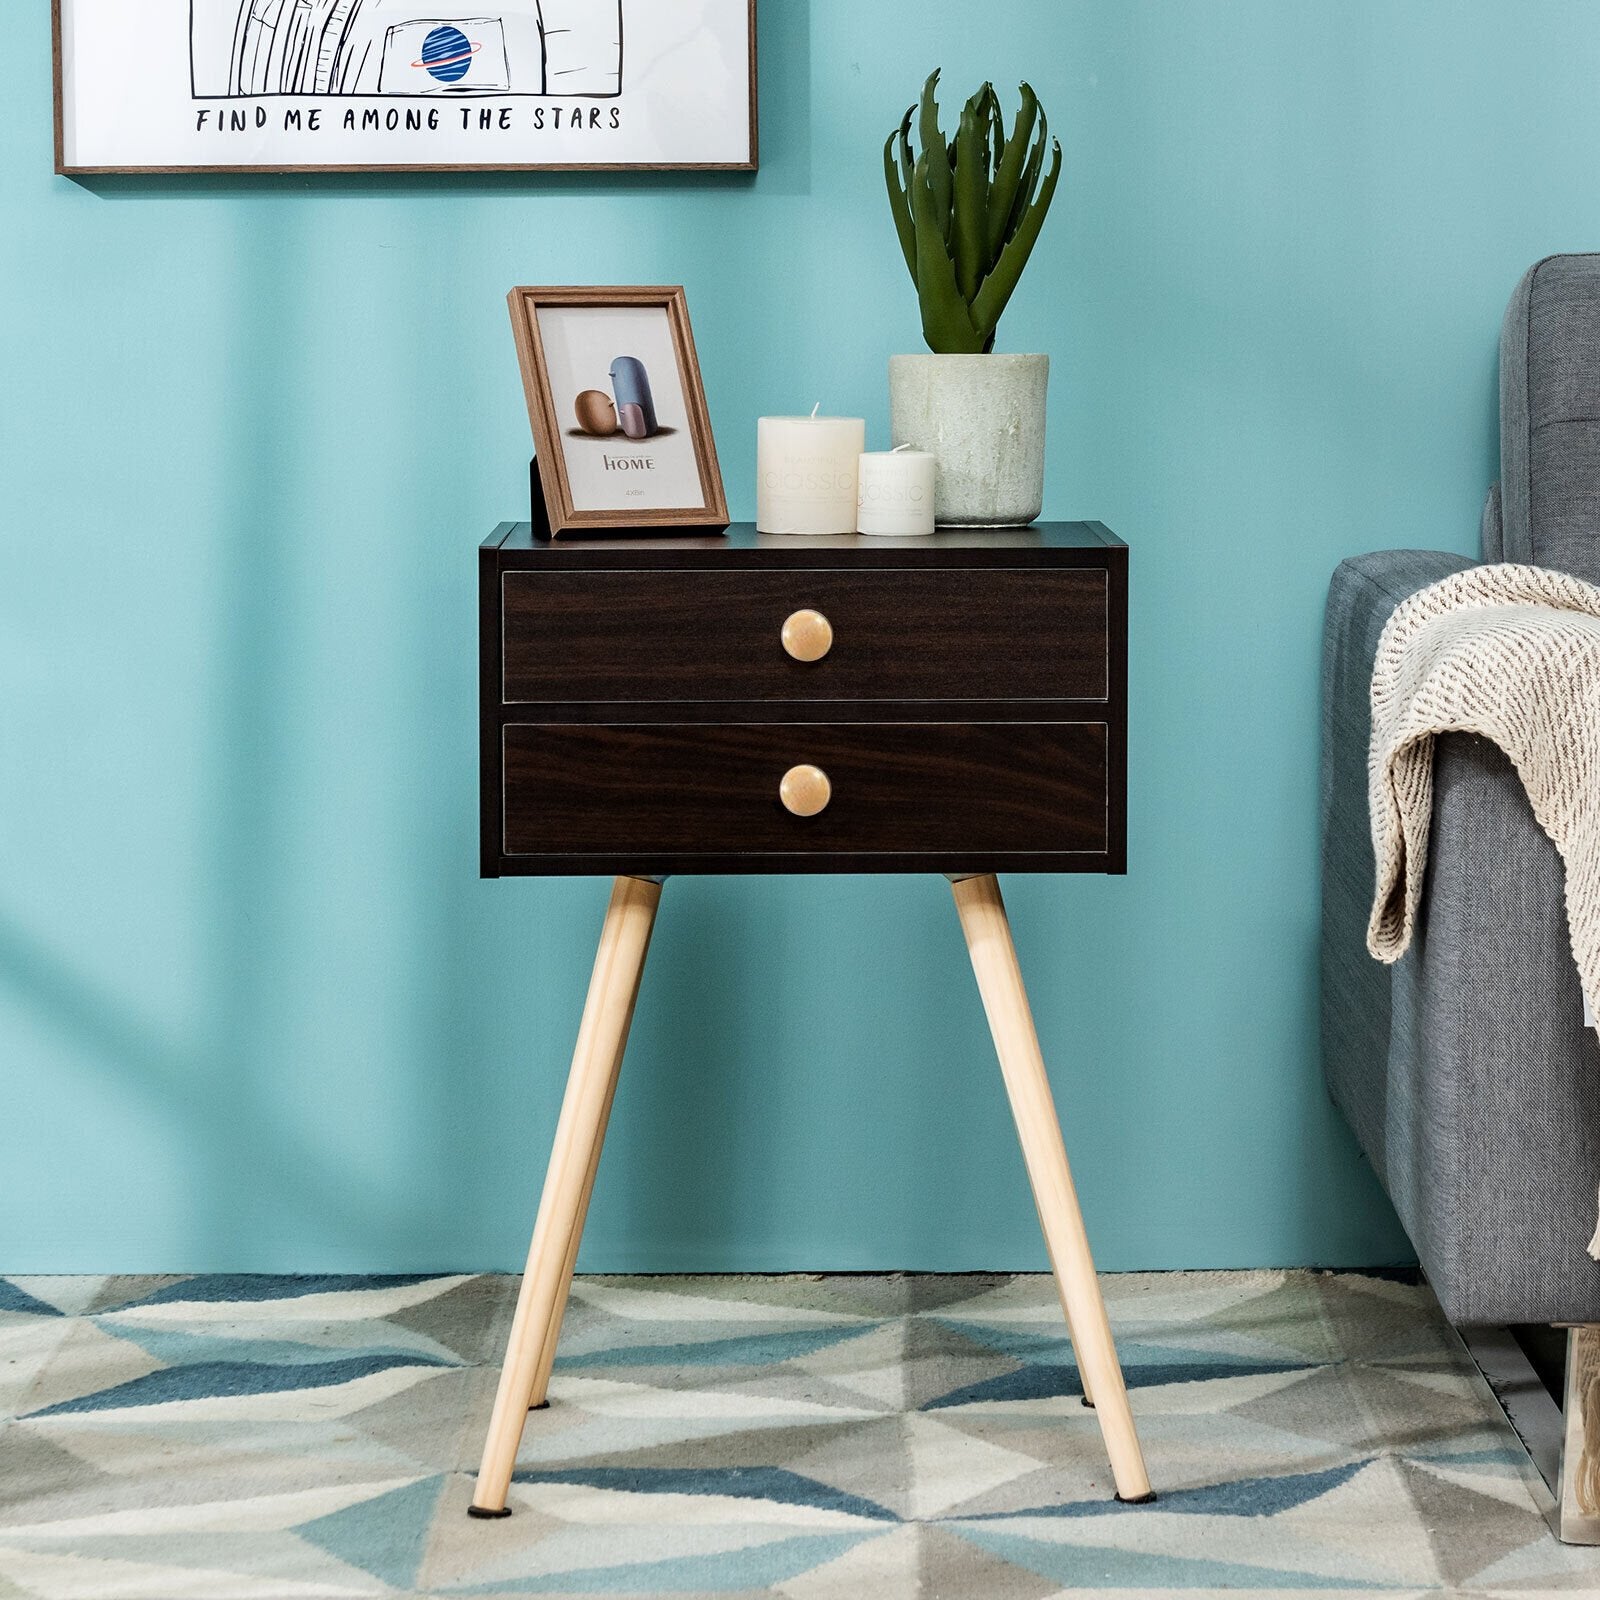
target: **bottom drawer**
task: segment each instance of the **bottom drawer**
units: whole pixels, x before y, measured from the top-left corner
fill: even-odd
[[[672,858],[677,871],[693,856],[793,856],[795,871],[807,871],[810,856],[949,854],[952,859],[1008,853],[1105,852],[1108,847],[1106,726],[1102,723],[943,723],[514,725],[504,727],[504,849],[507,856],[565,854],[609,857]],[[826,787],[795,781],[803,803],[827,802],[814,816],[792,815],[779,796],[786,775],[798,767],[814,767],[826,775]]]

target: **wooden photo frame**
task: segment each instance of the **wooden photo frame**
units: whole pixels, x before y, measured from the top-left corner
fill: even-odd
[[[755,171],[758,161],[755,0],[260,0],[53,0],[56,171],[61,174],[490,171]]]
[[[728,526],[728,511],[683,287],[522,287],[512,289],[508,298],[535,443],[534,530],[545,538],[586,534],[720,532]]]

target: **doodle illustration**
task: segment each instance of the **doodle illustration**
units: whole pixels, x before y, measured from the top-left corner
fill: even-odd
[[[579,430],[586,435],[602,438],[609,437],[620,431],[629,439],[637,441],[656,436],[660,430],[647,369],[642,361],[632,356],[618,356],[610,368],[612,395],[596,390],[586,390],[577,395],[574,411]]]
[[[615,97],[622,92],[624,0],[490,0],[491,14],[453,10],[444,0],[244,0],[191,0],[190,49],[194,93],[198,97],[514,94],[548,96]]]
[[[610,371],[620,425],[627,438],[638,440],[653,436],[659,429],[647,370],[641,361],[631,356],[620,356],[613,362]]]

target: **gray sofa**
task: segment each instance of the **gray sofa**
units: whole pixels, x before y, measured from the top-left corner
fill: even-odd
[[[1600,1323],[1600,1266],[1587,1255],[1600,1186],[1600,1043],[1583,1024],[1582,1001],[1567,934],[1560,863],[1505,756],[1482,738],[1451,734],[1437,741],[1433,828],[1418,935],[1407,958],[1391,969],[1369,958],[1364,943],[1375,878],[1366,799],[1370,675],[1381,630],[1394,607],[1409,593],[1473,563],[1457,555],[1411,550],[1360,555],[1342,563],[1331,580],[1324,641],[1322,792],[1322,1045],[1326,1081],[1393,1202],[1447,1315],[1457,1324]],[[1505,318],[1501,342],[1501,482],[1489,495],[1481,531],[1483,559],[1536,563],[1600,582],[1600,255],[1559,255],[1540,262],[1521,280]]]

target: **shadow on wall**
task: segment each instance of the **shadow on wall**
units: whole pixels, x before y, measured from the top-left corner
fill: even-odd
[[[548,999],[538,976],[547,924],[587,942],[589,885],[544,885],[538,926],[528,885],[485,890],[476,883],[476,705],[440,697],[440,681],[476,682],[460,665],[474,638],[473,612],[441,603],[441,583],[471,593],[473,529],[451,521],[430,531],[431,548],[383,600],[392,606],[385,693],[402,702],[411,771],[397,772],[416,830],[379,896],[415,907],[398,973],[364,966],[383,993],[347,996],[349,1013],[376,1012],[398,992],[411,1013],[372,1050],[388,1054],[352,1077],[352,1100],[374,1079],[399,1103],[370,1141],[405,1144],[406,1181],[365,1185],[339,1155],[338,1136],[299,1090],[307,1073],[343,1071],[332,1059],[289,1061],[296,996],[284,984],[301,979],[308,944],[327,944],[326,928],[308,935],[306,902],[289,883],[303,825],[296,785],[316,762],[330,811],[344,806],[343,774],[304,747],[316,734],[294,652],[310,627],[306,584],[343,585],[325,536],[307,531],[298,483],[320,469],[331,429],[351,423],[285,407],[282,396],[307,392],[306,373],[328,357],[302,275],[334,213],[316,202],[437,196],[660,196],[673,190],[802,193],[810,188],[810,3],[765,7],[761,31],[763,164],[760,173],[534,173],[102,176],[71,181],[103,200],[301,197],[312,204],[271,206],[271,227],[241,210],[225,291],[240,307],[219,364],[235,375],[226,411],[226,496],[197,542],[214,568],[214,613],[193,624],[216,641],[202,708],[210,739],[202,777],[206,836],[194,842],[208,896],[190,910],[205,926],[195,1022],[164,1027],[0,910],[0,982],[39,1021],[170,1128],[183,1157],[189,1259],[158,1265],[261,1264],[274,1236],[376,1260],[401,1252],[454,1266],[463,1217],[515,1198],[504,1232],[525,1239],[549,1133],[526,1101],[553,1112],[570,1043],[565,993]],[[733,1086],[704,1076],[707,1060],[750,1060],[754,1042],[693,1007],[659,1057],[682,1067],[637,1086],[646,1116],[660,1108],[680,1128],[726,1117]],[[729,1211],[725,1172],[668,1143],[627,1191],[645,1209],[667,1192],[683,1197],[686,1218]],[[385,423],[398,438],[429,439],[449,399],[470,415],[473,374],[448,371],[430,396],[397,391]],[[543,1032],[518,1099],[486,1103],[479,1064],[534,1031]],[[358,489],[371,524],[396,530],[418,521],[419,484],[365,479]],[[696,224],[672,211],[656,213],[654,253],[668,260],[705,241],[669,237]],[[740,940],[686,928],[690,968],[705,948],[736,952]],[[443,341],[470,311],[450,306],[435,324]],[[692,994],[710,974],[689,970],[673,985]],[[494,966],[507,949],[517,992]],[[363,1113],[358,1101],[346,1108],[359,1140]],[[518,1166],[495,1166],[495,1142]],[[501,1249],[486,1239],[484,1265]],[[360,883],[337,890],[359,900]]]
[[[363,1190],[315,1146],[292,1098],[285,1100],[273,982],[293,926],[281,898],[281,781],[296,735],[282,681],[295,601],[289,577],[288,532],[274,509],[293,470],[294,439],[277,396],[294,390],[286,353],[294,348],[295,284],[291,268],[304,242],[287,216],[274,231],[274,250],[242,249],[235,256],[233,290],[253,315],[236,319],[231,369],[252,374],[230,398],[230,425],[239,446],[228,453],[232,499],[216,516],[218,615],[205,621],[220,642],[207,720],[218,735],[204,772],[210,838],[195,841],[211,897],[194,911],[208,925],[198,945],[211,965],[197,986],[201,1010],[191,1038],[164,1032],[0,913],[0,978],[46,1028],[67,1040],[136,1100],[146,1101],[174,1131],[187,1158],[193,1263],[228,1258],[241,1216],[262,1210],[379,1253],[408,1219],[396,1216],[392,1197]],[[235,1196],[238,1212],[227,1213],[224,1196]]]
[[[227,1176],[227,1185],[259,1193],[303,1221],[332,1222],[358,1247],[380,1248],[394,1232],[396,1220],[387,1201],[372,1201],[325,1163],[304,1136],[280,1112],[258,1076],[262,1065],[240,1041],[239,1028],[253,1006],[247,985],[227,988],[214,997],[211,1024],[193,1041],[162,1035],[133,1011],[87,981],[9,921],[0,921],[0,967],[7,985],[47,1028],[59,1033],[116,1076],[119,1086],[156,1105],[180,1132],[198,1161]],[[201,1169],[193,1185],[196,1199],[221,1192],[218,1182],[208,1182]],[[213,1241],[224,1250],[230,1240]]]

